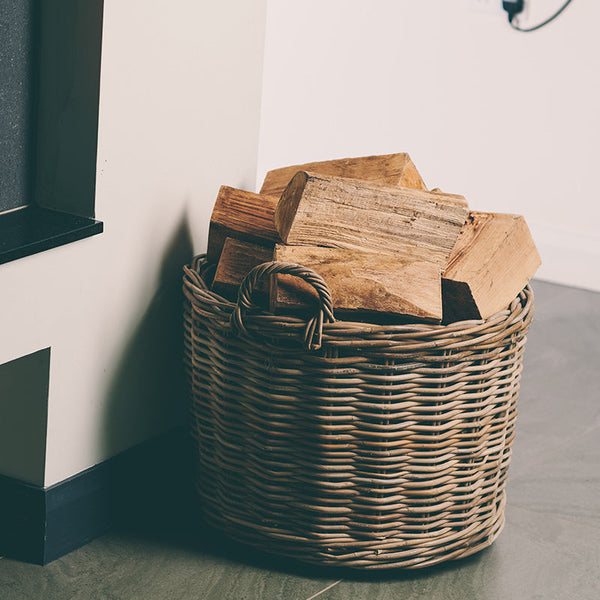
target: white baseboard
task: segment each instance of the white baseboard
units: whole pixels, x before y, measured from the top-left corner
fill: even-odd
[[[542,264],[536,274],[536,279],[587,289],[600,292],[600,231],[596,233],[577,231],[551,225],[547,223],[528,221],[532,235],[542,258]]]

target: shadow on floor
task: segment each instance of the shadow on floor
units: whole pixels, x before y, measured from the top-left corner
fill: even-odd
[[[403,570],[399,569],[363,571],[349,568],[318,566],[271,554],[232,540],[206,522],[203,517],[199,498],[193,488],[193,449],[186,433],[181,431],[171,447],[178,459],[164,460],[167,453],[163,453],[163,470],[161,485],[155,485],[144,493],[147,502],[142,506],[136,501],[132,502],[126,511],[121,511],[121,517],[114,530],[120,535],[132,539],[154,543],[170,548],[184,549],[201,557],[208,555],[249,567],[309,578],[329,578],[353,581],[414,581],[477,562],[486,550],[473,556],[427,568],[415,570]],[[177,464],[179,468],[168,470],[168,464]]]

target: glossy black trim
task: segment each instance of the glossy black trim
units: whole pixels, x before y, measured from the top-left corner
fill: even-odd
[[[2,500],[0,504],[0,556],[7,556],[15,559],[43,565],[44,555],[45,515],[45,493],[43,488],[12,478],[0,475],[0,496]]]
[[[0,264],[8,262],[46,250],[98,234],[103,231],[103,223],[94,219],[34,206],[27,206],[20,209],[0,214]]]
[[[0,475],[0,555],[27,562],[44,565],[84,545],[117,525],[144,526],[163,518],[163,511],[170,514],[181,509],[192,485],[190,443],[185,428],[178,428],[167,434],[143,443],[55,485],[45,488]]]

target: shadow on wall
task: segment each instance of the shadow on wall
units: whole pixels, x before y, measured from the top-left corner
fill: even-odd
[[[182,278],[182,267],[191,261],[193,251],[187,215],[180,222],[165,251],[161,266],[158,288],[139,324],[127,345],[119,363],[119,367],[109,387],[103,430],[105,454],[112,455],[172,429],[185,424],[187,412],[183,365]]]

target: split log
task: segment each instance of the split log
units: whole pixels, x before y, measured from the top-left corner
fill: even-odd
[[[284,242],[291,245],[314,245],[379,251],[393,254],[401,258],[435,263],[441,271],[445,266],[468,214],[467,202],[462,196],[404,188],[394,188],[374,183],[304,172],[298,172],[283,193],[275,210],[274,219],[275,227]]]
[[[477,212],[472,211],[461,232],[442,276],[444,322],[448,323],[460,320],[487,318],[507,307],[529,281],[542,262],[524,218],[519,215]]]
[[[335,312],[349,313],[379,313],[408,316],[413,320],[440,323],[442,316],[440,269],[435,263],[362,251],[339,248],[276,245],[274,260],[299,264],[309,268],[321,275],[330,289]],[[271,285],[271,308],[273,312],[283,309],[300,309],[317,300],[314,289],[301,279],[287,275],[278,275]]]
[[[243,279],[252,268],[262,263],[272,261],[274,256],[274,249],[251,243],[245,242],[232,238],[227,238],[224,244],[211,287],[212,290],[234,301],[240,285]],[[262,281],[258,289],[259,297],[261,292],[266,299],[270,290],[267,282]]]
[[[399,153],[395,154],[339,159],[285,167],[270,171],[266,175],[260,194],[280,195],[294,176],[299,171],[309,171],[324,175],[374,181],[394,187],[399,186],[425,190],[427,189],[414,164],[407,153]]]
[[[208,260],[212,262],[218,262],[225,240],[229,237],[254,243],[273,249],[274,244],[280,239],[274,227],[273,218],[278,199],[267,195],[257,194],[222,185],[219,191],[212,214],[209,229],[207,255]]]

